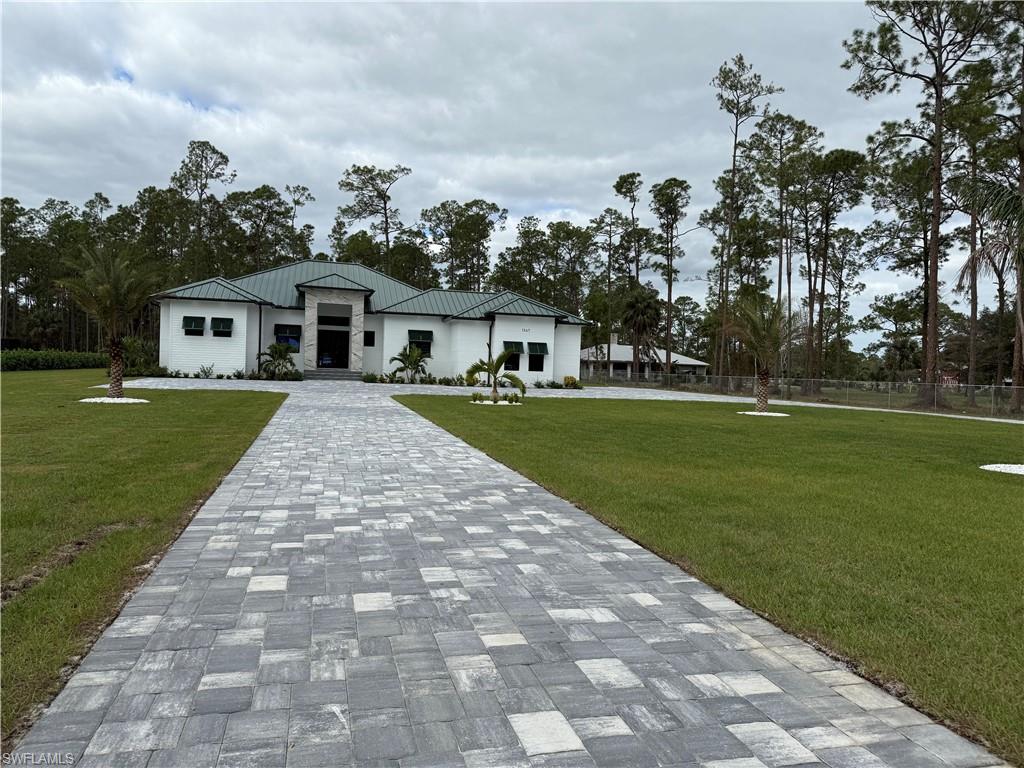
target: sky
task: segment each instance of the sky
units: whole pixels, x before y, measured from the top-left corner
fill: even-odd
[[[80,204],[99,191],[116,203],[129,203],[143,186],[167,185],[192,139],[207,139],[228,155],[237,175],[233,188],[304,183],[317,198],[299,216],[316,227],[315,250],[325,250],[336,207],[349,201],[336,187],[343,170],[352,164],[409,165],[414,172],[393,189],[404,222],[415,223],[420,210],[448,199],[486,198],[510,210],[507,228],[494,237],[493,255],[514,240],[515,225],[525,215],[583,223],[617,202],[611,186],[620,173],[639,170],[648,185],[672,175],[690,181],[693,196],[684,228],[715,202],[713,181],[730,163],[729,117],[718,108],[710,81],[722,62],[740,52],[765,79],[786,89],[770,99],[772,107],[806,120],[825,131],[825,146],[860,149],[882,120],[912,115],[918,95],[912,90],[866,101],[848,92],[854,73],[842,69],[842,42],[855,28],[871,26],[870,14],[862,3],[774,3],[372,4],[314,3],[64,4],[5,2],[2,7],[2,193],[34,207],[50,196]],[[712,240],[701,229],[685,237],[679,293],[704,300]],[[851,305],[854,316],[864,315],[873,296],[914,287],[913,278],[883,271],[865,274],[866,291]],[[859,228],[875,215],[867,203],[848,214],[841,223]],[[859,333],[852,341],[857,349],[872,337]],[[957,265],[952,263],[942,276],[949,284]]]

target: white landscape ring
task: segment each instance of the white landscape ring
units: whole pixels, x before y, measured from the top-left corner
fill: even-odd
[[[980,469],[1011,474],[1024,475],[1024,464],[989,464],[985,465],[981,465]]]
[[[746,412],[736,412],[740,415],[758,416],[775,417],[787,417],[791,414],[776,412],[760,412],[754,411],[752,412],[748,411]]]
[[[79,399],[79,402],[84,403],[118,404],[138,404],[149,403],[150,401],[143,399],[123,397],[119,398],[101,397]]]

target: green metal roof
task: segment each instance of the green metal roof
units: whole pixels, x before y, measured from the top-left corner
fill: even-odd
[[[427,290],[403,301],[383,308],[383,312],[390,313],[436,315],[446,317],[455,316],[487,299],[500,294],[434,288]]]
[[[373,289],[367,287],[348,278],[342,276],[336,273],[331,274],[301,283],[296,286],[300,291],[305,288],[326,288],[341,289],[362,292],[373,293]]]
[[[156,294],[154,298],[199,299],[264,303],[282,307],[301,309],[304,305],[303,289],[307,287],[332,288],[365,292],[369,295],[371,312],[440,316],[444,318],[485,320],[496,314],[513,314],[554,318],[557,322],[583,325],[587,322],[569,313],[509,291],[498,293],[440,289],[436,288],[423,291],[358,263],[306,260],[288,264],[230,280],[220,277],[213,278]]]
[[[171,298],[201,300],[232,301],[266,303],[260,296],[255,295],[220,277],[216,277],[202,281],[178,287],[155,295],[154,298]]]
[[[303,299],[297,286],[333,276],[358,285],[360,290],[372,291],[369,310],[374,313],[381,308],[419,294],[418,289],[375,270],[356,263],[307,260],[285,265],[230,280],[232,284],[257,295],[277,306],[293,308],[303,308]]]

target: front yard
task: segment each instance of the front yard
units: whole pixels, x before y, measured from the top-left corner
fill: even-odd
[[[909,415],[791,407],[788,419],[757,419],[736,415],[736,404],[527,398],[527,407],[483,409],[455,397],[402,396],[402,403],[664,556],[787,629],[853,660],[864,674],[892,685],[915,705],[983,739],[1007,759],[1024,765],[1024,546],[1024,477],[979,471],[979,464],[1024,461],[1024,430],[1020,426]]]
[[[2,380],[2,570],[4,603],[2,613],[2,721],[5,740],[33,705],[47,701],[57,690],[61,668],[87,648],[94,634],[112,617],[124,592],[143,575],[140,567],[170,544],[198,504],[234,465],[285,398],[278,393],[133,390],[126,394],[151,400],[149,405],[87,405],[76,400],[105,393],[88,387],[106,380],[101,369],[4,373]]]

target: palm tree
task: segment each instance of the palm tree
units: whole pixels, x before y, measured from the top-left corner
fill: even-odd
[[[982,250],[982,259],[986,259],[993,266],[1000,262],[1016,274],[1015,323],[1014,348],[1011,367],[1014,387],[1012,410],[1016,412],[1024,409],[1024,188],[1017,188],[989,179],[977,179],[970,193],[971,201],[983,219],[995,226]]]
[[[654,356],[654,336],[660,324],[661,316],[661,303],[657,292],[650,288],[638,286],[632,290],[626,300],[623,310],[623,322],[629,329],[634,342],[648,360]],[[632,373],[639,379],[639,363],[635,361],[636,370]]]
[[[107,396],[113,398],[123,397],[124,358],[123,353],[123,338],[132,331],[132,325],[146,306],[152,294],[159,289],[161,278],[152,265],[139,260],[127,249],[108,246],[93,250],[83,249],[77,258],[69,263],[74,275],[61,281],[62,285],[81,308],[95,319],[105,335],[107,349],[110,359],[110,378]]]
[[[504,364],[515,351],[506,349],[501,352],[497,358],[480,359],[468,368],[466,374],[467,379],[475,376],[484,375],[488,376],[492,384],[491,400],[496,403],[499,399],[498,391],[499,381],[506,381],[519,389],[521,395],[525,397],[526,391],[525,385],[519,377],[513,373],[503,370]]]
[[[407,344],[399,353],[391,358],[389,362],[399,364],[395,371],[405,373],[406,383],[415,383],[416,377],[426,374],[426,362],[429,358],[418,346]]]
[[[269,345],[266,351],[259,353],[257,360],[260,372],[274,379],[278,379],[291,372],[295,371],[296,367],[292,355],[293,347],[286,343],[274,343]]]
[[[756,378],[756,411],[760,413],[768,411],[768,396],[771,373],[787,340],[787,329],[788,325],[785,310],[781,302],[771,300],[763,295],[747,297],[737,303],[734,310],[735,314],[734,323],[736,332],[754,358]]]

